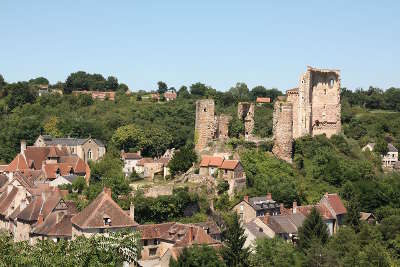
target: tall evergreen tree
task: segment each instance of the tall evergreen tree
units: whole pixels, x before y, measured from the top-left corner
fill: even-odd
[[[299,239],[299,248],[303,251],[308,250],[316,240],[322,244],[326,243],[329,237],[328,231],[327,227],[317,209],[314,207],[311,212],[307,217],[298,231]]]
[[[222,250],[222,256],[224,261],[227,266],[236,267],[244,267],[249,266],[249,259],[250,253],[248,248],[244,248],[244,244],[246,240],[246,235],[245,237],[244,230],[239,221],[239,217],[237,213],[233,213],[228,219],[226,223],[226,229],[223,234],[225,240],[224,243],[225,245]]]
[[[351,199],[349,201],[347,205],[346,223],[352,227],[356,232],[359,232],[360,228],[360,204],[356,195],[353,195]]]
[[[209,267],[224,267],[225,265],[216,252],[214,248],[206,246],[195,246],[190,248],[184,248],[177,260],[172,259],[171,257],[170,264],[171,267],[204,267],[202,266]]]

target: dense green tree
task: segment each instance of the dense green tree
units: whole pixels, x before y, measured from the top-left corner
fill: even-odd
[[[138,150],[143,149],[143,140],[145,139],[145,135],[142,129],[140,129],[136,126],[132,124],[128,125],[127,125],[119,127],[115,132],[112,137],[112,141],[118,149],[124,149],[125,151],[129,151],[130,149],[134,150]]]
[[[357,232],[359,231],[361,222],[360,221],[360,212],[361,212],[360,208],[360,204],[356,195],[353,195],[348,202],[347,205],[346,223],[350,226]]]
[[[167,84],[165,82],[161,81],[160,81],[157,83],[158,87],[158,92],[159,94],[163,94],[163,93],[167,92],[168,88]]]
[[[43,77],[37,77],[39,78],[31,79],[30,79],[28,83],[34,85],[49,85],[49,83],[48,79],[47,79]]]
[[[237,82],[235,86],[230,88],[229,92],[232,93],[233,96],[236,101],[237,102],[246,101],[250,100],[250,95],[249,90],[246,84],[245,83],[241,83]]]
[[[186,98],[190,97],[190,94],[186,86],[182,85],[184,86],[181,86],[177,93],[178,97],[182,98]]]
[[[207,94],[206,93],[208,89],[206,85],[199,82],[198,83],[192,84],[190,87],[190,93],[193,95],[199,96],[203,96]]]
[[[180,255],[176,261],[171,257],[170,264],[171,267],[203,267],[201,266],[210,267],[222,267],[226,265],[222,262],[214,248],[206,246],[195,246],[190,248],[185,247]]]
[[[19,83],[10,84],[6,86],[5,86],[4,90],[8,91],[8,95],[6,99],[6,103],[8,108],[8,110],[13,110],[16,106],[21,106],[27,103],[33,103],[35,100],[37,96],[33,89],[30,87],[28,83],[24,82],[17,82]]]
[[[251,266],[264,267],[268,267],[273,266],[278,267],[301,266],[302,260],[301,254],[297,252],[292,244],[286,242],[282,239],[277,237],[271,239],[269,238],[257,239],[255,244],[254,253],[252,253],[250,257],[251,261]]]
[[[193,163],[197,161],[197,156],[194,150],[194,149],[193,145],[187,145],[180,150],[174,153],[174,155],[171,160],[168,164],[172,176],[174,176],[178,174],[186,172],[193,164]]]
[[[244,267],[249,266],[249,260],[250,252],[248,248],[244,248],[244,244],[246,240],[246,237],[244,233],[244,230],[240,223],[238,214],[234,211],[229,217],[226,222],[226,228],[223,233],[224,241],[224,247],[220,250],[224,261],[227,266],[238,267]]]
[[[233,120],[230,120],[228,128],[228,133],[229,137],[233,137],[238,138],[243,135],[244,135],[245,128],[244,127],[244,123],[239,119],[235,116],[231,119]]]
[[[311,248],[314,243],[318,243],[322,245],[328,241],[329,235],[327,227],[317,209],[313,208],[310,213],[306,218],[302,225],[298,230],[299,242],[299,247],[302,251],[306,251]],[[317,247],[313,249],[318,249]]]
[[[105,84],[105,89],[112,91],[116,91],[118,88],[119,87],[118,80],[117,78],[113,76],[109,76],[107,79],[106,83]]]
[[[386,155],[388,151],[388,146],[387,142],[383,139],[379,139],[376,143],[374,147],[374,152],[378,153],[378,155]]]

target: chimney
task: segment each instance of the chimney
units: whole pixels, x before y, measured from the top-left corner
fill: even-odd
[[[132,218],[133,221],[134,219],[134,208],[135,210],[134,205],[133,203],[130,203],[130,211],[129,209],[130,213],[129,213],[131,218]]]
[[[244,197],[244,201],[249,202],[249,196],[247,195],[245,196]]]
[[[285,210],[284,205],[283,203],[280,203],[280,214],[285,214]]]
[[[21,211],[26,208],[26,201],[27,203],[26,198],[23,198],[21,201],[20,207],[20,211]]]
[[[272,196],[270,192],[268,192],[266,198],[268,200],[272,200]]]
[[[7,189],[7,193],[8,195],[11,191],[13,187],[13,185],[12,184],[8,184]]]
[[[292,207],[293,213],[294,214],[296,214],[297,210],[297,203],[295,200],[293,203],[293,209]]]
[[[141,155],[141,150],[138,150],[137,153],[140,157]]]
[[[263,219],[264,224],[268,224],[269,223],[270,215],[268,214],[267,213],[264,217],[264,221]]]
[[[328,197],[329,193],[327,192],[325,192],[325,197]]]
[[[26,149],[26,141],[25,140],[21,140],[20,143],[20,153],[23,154],[24,154],[24,152]]]
[[[37,223],[37,225],[43,222],[43,215],[41,212],[38,216]]]
[[[111,197],[111,193],[112,195],[111,190],[111,189],[107,187],[104,187],[103,191],[110,197]]]

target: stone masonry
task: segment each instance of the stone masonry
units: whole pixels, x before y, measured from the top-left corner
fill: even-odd
[[[252,135],[254,128],[254,114],[255,110],[254,107],[254,103],[244,102],[242,102],[238,103],[238,118],[244,122],[245,130],[245,139],[248,140]]]
[[[333,135],[341,132],[341,116],[340,93],[340,70],[322,69],[308,67],[306,72],[300,76],[300,80],[299,87],[287,91],[287,96],[281,104],[285,106],[292,104],[292,137],[295,139],[307,135],[316,136],[314,135],[324,134],[329,138]],[[281,124],[279,121],[282,114],[276,110],[274,110],[274,122],[276,119],[278,123],[274,123],[274,153],[284,160],[287,156],[286,152],[289,151],[289,147],[283,149],[282,146],[285,142],[289,146],[291,151],[292,144],[287,143],[287,137],[277,134],[282,131],[279,127],[288,128],[285,124],[289,121],[285,118]],[[274,109],[282,107],[274,105]]]
[[[206,147],[208,143],[214,138],[216,128],[214,111],[215,112],[214,99],[205,99],[196,101],[196,109],[195,132],[195,147],[196,151],[200,151]]]
[[[288,102],[286,98],[282,97],[275,101],[274,107],[273,120],[273,135],[275,136],[273,150],[272,149],[273,154],[282,159],[288,162],[292,162],[293,131],[293,107],[292,103]]]
[[[231,121],[232,117],[228,115],[222,114],[217,117],[217,137],[222,140],[226,140],[228,138],[229,126],[229,122]]]

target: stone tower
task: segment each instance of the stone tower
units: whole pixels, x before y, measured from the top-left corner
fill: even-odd
[[[231,122],[232,117],[228,115],[224,114],[222,114],[217,117],[217,128],[216,137],[221,140],[225,140],[228,139],[229,125],[230,120]]]
[[[214,104],[214,99],[205,99],[196,101],[196,109],[195,132],[195,147],[196,151],[200,151],[206,147],[208,143],[213,139],[215,134],[216,124],[214,114],[215,109]]]
[[[254,128],[254,114],[255,110],[254,107],[254,103],[244,102],[242,102],[238,103],[238,118],[244,122],[245,130],[245,139],[248,140],[252,135]]]
[[[340,93],[340,71],[327,69],[319,69],[308,67],[306,72],[301,77],[298,92],[297,110],[293,110],[299,114],[294,121],[295,132],[294,137],[297,138],[308,134],[313,136],[315,135],[324,134],[328,137],[341,132],[341,116]]]
[[[274,106],[274,154],[283,159],[287,160],[288,154],[292,152],[292,145],[290,140],[298,138],[307,135],[315,136],[316,135],[324,134],[329,138],[333,135],[341,132],[341,116],[340,93],[340,70],[322,69],[308,67],[306,72],[300,76],[300,80],[299,87],[287,91],[287,96],[277,100]],[[292,124],[292,136],[290,139],[287,135],[289,121],[287,117],[291,113]]]
[[[273,154],[279,158],[291,163],[292,161],[293,132],[293,108],[292,103],[289,103],[285,97],[281,97],[275,101],[274,107],[273,120],[273,125],[274,145],[272,150]]]

